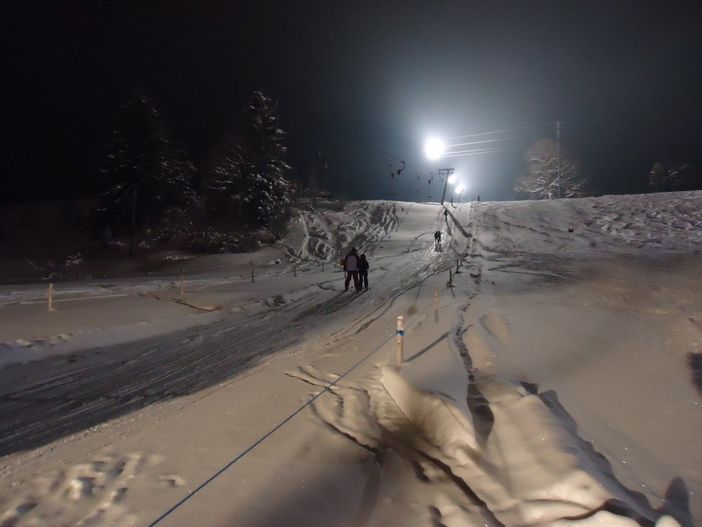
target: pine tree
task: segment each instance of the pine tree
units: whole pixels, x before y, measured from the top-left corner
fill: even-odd
[[[584,174],[581,162],[574,156],[562,148],[560,155],[560,183],[559,179],[559,167],[557,145],[552,139],[546,138],[537,141],[528,148],[525,157],[527,165],[527,173],[518,179],[513,188],[518,197],[526,199],[548,199],[562,197],[570,198],[588,195],[588,177]]]
[[[133,251],[134,235],[136,231],[159,223],[165,211],[174,207],[185,207],[196,199],[191,184],[194,168],[185,151],[174,144],[169,137],[156,109],[144,95],[136,95],[129,99],[120,109],[116,125],[112,132],[102,170],[104,189],[101,194],[102,208],[105,222],[109,227],[130,232],[130,255]]]
[[[210,155],[208,167],[205,171],[204,188],[208,212],[213,217],[222,220],[241,220],[242,213],[241,208],[241,200],[244,189],[243,180],[240,173],[240,149],[239,140],[233,135],[228,137],[214,149]]]
[[[661,192],[669,190],[669,171],[661,162],[655,162],[649,173],[648,186],[650,191],[655,192]]]
[[[255,227],[267,227],[275,232],[279,231],[288,214],[292,198],[292,185],[285,175],[289,168],[284,159],[287,150],[284,144],[285,133],[279,126],[276,103],[258,90],[252,94],[245,112],[245,126],[239,138],[230,138],[213,153],[207,188],[226,197],[235,213],[244,224]]]
[[[650,192],[660,192],[677,191],[694,190],[702,188],[702,175],[698,172],[689,164],[667,166],[659,162],[655,162],[649,174],[648,185]]]

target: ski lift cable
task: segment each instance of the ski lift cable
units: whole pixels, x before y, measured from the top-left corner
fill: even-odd
[[[326,128],[346,137],[375,152],[393,160],[399,163],[403,163],[404,161],[383,148],[368,142],[360,138],[355,134],[344,129],[330,120],[313,114],[312,112],[304,111],[311,121],[319,122],[320,128]]]
[[[492,138],[476,141],[471,141],[462,143],[448,144],[447,148],[493,143],[507,142],[519,139],[526,139],[544,132],[537,130],[540,128],[551,127],[555,127],[556,121],[536,124],[483,132],[453,137],[449,139],[467,139],[505,133],[532,130],[532,131],[513,136]],[[404,164],[402,170],[408,166],[415,165],[412,163],[408,163],[384,149],[358,137],[352,133],[333,125],[327,124],[327,127],[332,129],[338,133],[343,135],[363,146],[385,157]],[[488,154],[511,151],[521,148],[516,146],[510,147],[498,145],[491,149],[474,149],[448,152],[443,156],[447,158],[454,157],[459,157]]]
[[[399,163],[403,163],[403,160],[384,149],[365,140],[360,138],[353,133],[343,129],[330,123],[327,123],[326,127],[333,130],[339,134],[343,135],[356,142],[364,146],[369,149],[374,151]]]
[[[399,163],[403,161],[397,161],[397,158],[391,154],[379,148],[369,144],[361,143],[361,141],[352,142],[344,140],[334,140],[327,144],[326,151],[345,151],[349,148],[359,149],[364,148],[371,151],[375,155],[378,160],[383,159],[387,160],[388,158]]]
[[[356,363],[333,381],[326,385],[323,389],[285,418],[279,423],[231,460],[213,474],[169,509],[148,525],[152,527],[160,523],[177,509],[196,495],[228,469],[267,439],[320,397],[326,393],[331,391],[334,386],[365,361],[372,355],[381,349],[396,336],[394,333],[385,340],[374,349],[369,352]]]
[[[404,161],[399,158],[386,151],[367,142],[358,138],[354,138],[356,141],[370,149],[375,151],[383,155],[392,159],[397,162],[401,163]]]

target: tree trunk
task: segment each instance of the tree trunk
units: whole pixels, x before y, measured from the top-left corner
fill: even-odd
[[[136,186],[133,190],[131,212],[130,231],[129,254],[130,258],[134,255],[135,243],[136,219],[136,209],[137,195],[137,191]]]

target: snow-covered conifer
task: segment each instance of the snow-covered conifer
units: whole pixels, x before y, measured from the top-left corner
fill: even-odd
[[[678,191],[702,189],[702,177],[690,164],[685,164],[678,166],[667,166],[660,162],[656,162],[649,173],[648,184],[649,191],[655,192]]]
[[[178,146],[169,138],[164,125],[155,107],[144,95],[137,95],[130,98],[121,108],[109,142],[102,170],[103,176],[101,199],[105,222],[112,228],[125,229],[133,234],[135,230],[158,224],[167,208],[187,206],[196,199],[191,182],[195,170],[184,149]]]
[[[236,214],[247,224],[253,226],[264,226],[277,231],[280,224],[287,216],[292,197],[292,185],[285,175],[290,168],[284,160],[287,150],[284,144],[285,132],[280,128],[276,102],[259,91],[255,91],[251,96],[244,113],[245,121],[242,132],[238,137],[228,139],[214,152],[208,176],[208,189],[225,196],[229,200]]]

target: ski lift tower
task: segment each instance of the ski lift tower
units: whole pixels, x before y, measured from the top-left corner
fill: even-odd
[[[444,202],[447,189],[447,186],[449,182],[449,177],[454,173],[455,169],[453,168],[444,168],[442,169],[438,169],[439,176],[444,176],[444,186],[441,201],[442,206]]]
[[[446,146],[444,142],[437,138],[430,138],[425,145],[425,154],[430,160],[435,161],[443,157],[446,150]],[[441,201],[441,206],[444,203],[447,189],[449,176],[453,174],[455,168],[444,168],[437,171],[439,177],[444,176],[444,184]]]

